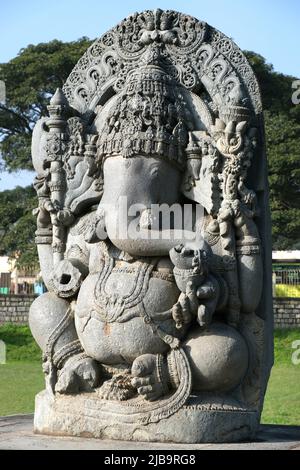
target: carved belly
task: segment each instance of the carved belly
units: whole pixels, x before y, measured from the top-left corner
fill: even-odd
[[[125,364],[132,364],[135,358],[143,354],[150,353],[165,353],[170,347],[161,340],[158,336],[154,334],[149,325],[145,324],[141,318],[134,318],[124,323],[105,323],[92,316],[86,324],[83,323],[82,318],[77,317],[75,321],[78,335],[86,353],[101,363],[110,365]]]
[[[169,310],[178,298],[179,292],[174,282],[162,278],[155,274],[147,277],[146,269],[142,280],[135,272],[121,272],[113,269],[105,281],[105,289],[99,285],[99,273],[88,276],[82,285],[78,298],[75,314],[75,321],[78,335],[87,354],[105,364],[131,363],[139,355],[147,353],[163,353],[169,348],[144,320],[142,314],[142,308],[155,320],[155,314]],[[166,319],[155,322],[168,334],[177,334],[173,320],[166,315]],[[95,294],[87,297],[85,292],[92,292]]]

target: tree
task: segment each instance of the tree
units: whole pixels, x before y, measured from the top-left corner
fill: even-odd
[[[46,107],[49,102],[49,98],[54,92],[57,87],[61,87],[76,63],[92,42],[85,37],[75,41],[66,43],[56,40],[36,45],[30,45],[20,51],[17,57],[6,63],[0,65],[0,79],[6,83],[6,104],[0,103],[0,151],[6,170],[13,171],[19,169],[32,169],[31,156],[31,140],[32,130],[36,121],[43,115],[47,113]]]
[[[275,72],[272,65],[266,63],[265,59],[260,55],[247,51],[246,55],[254,70],[260,85],[264,110],[266,130],[266,141],[268,160],[269,174],[270,200],[272,223],[273,249],[300,249],[300,105],[296,106],[292,103],[292,83],[296,78]]]
[[[18,267],[32,267],[37,265],[38,260],[36,248],[34,241],[34,236],[36,228],[36,223],[35,218],[32,214],[32,210],[37,206],[37,198],[33,186],[24,188],[18,187],[12,190],[8,190],[0,192],[0,256],[7,255],[12,258],[16,258]]]
[[[46,43],[39,44],[35,46],[31,45],[21,50],[17,57],[5,64],[0,64],[0,79],[6,83],[6,104],[0,103],[0,151],[6,170],[13,171],[20,169],[32,169],[31,156],[31,142],[32,130],[36,122],[42,115],[46,115],[50,97],[57,87],[61,87],[76,63],[92,42],[86,37],[67,43],[56,40]],[[22,188],[18,187],[13,190],[0,192],[0,255],[8,255],[12,257],[17,257],[17,266],[22,267],[34,266],[38,260],[34,237],[36,226],[35,218],[32,214],[32,209],[37,207],[37,199],[33,187]]]
[[[0,80],[5,80],[7,91],[7,101],[5,105],[0,104],[0,150],[6,169],[10,171],[32,168],[30,147],[32,130],[36,121],[43,115],[47,115],[46,105],[57,87],[61,87],[74,66],[92,42],[86,37],[77,41],[66,43],[55,40],[45,44],[31,45],[21,50],[17,57],[6,64],[0,65]],[[262,56],[247,50],[245,53],[254,70],[260,84],[265,112],[267,149],[269,162],[270,199],[273,225],[273,246],[278,249],[300,247],[300,106],[293,105],[291,99],[293,77],[275,72]],[[33,263],[37,258],[34,243],[35,219],[30,210],[38,205],[33,188],[16,188],[15,190],[0,192],[0,254],[19,255],[18,262],[19,266]]]
[[[271,212],[273,225],[273,249],[288,249],[297,248],[300,244],[300,125],[295,120],[284,113],[273,114],[269,111],[265,113],[266,121],[266,129],[267,151],[269,163],[269,175],[270,197]]]
[[[292,95],[292,82],[297,79],[291,76],[285,75],[281,73],[275,72],[272,65],[267,63],[264,57],[252,51],[244,51],[245,54],[252,67],[257,78],[260,86],[262,97],[263,109],[276,113],[280,112],[285,113],[300,117],[300,110],[293,104],[291,99]]]

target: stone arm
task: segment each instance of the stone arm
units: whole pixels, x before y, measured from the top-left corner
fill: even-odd
[[[239,292],[241,303],[241,311],[244,313],[250,313],[255,311],[258,306],[262,292],[263,276],[263,272],[261,248],[260,238],[257,226],[253,219],[254,213],[241,204],[237,204],[235,208],[235,213],[234,222],[236,241],[236,249],[237,265],[239,280]]]
[[[37,215],[37,226],[35,242],[36,242],[39,259],[43,280],[48,290],[51,291],[51,283],[53,271],[53,264],[54,266],[53,258],[52,235],[52,228],[51,215],[52,207],[50,201],[46,198],[39,198],[39,207],[33,211],[34,215]]]
[[[57,217],[51,206],[51,201],[46,201],[42,203],[37,211],[37,224],[36,241],[40,263],[42,275],[45,284],[48,290],[54,292],[60,297],[66,298],[73,297],[78,291],[82,281],[88,273],[89,267],[89,251],[88,244],[83,236],[77,236],[67,235],[66,244],[66,251],[63,260],[55,262],[52,233],[53,225],[57,222],[53,219]]]
[[[236,259],[236,278],[231,279],[231,283],[236,285],[236,290],[238,293],[238,307],[241,312],[246,313],[250,313],[255,311],[260,301],[262,289],[262,277],[263,273],[260,238],[257,226],[254,220],[256,213],[255,208],[252,210],[239,200],[234,200],[224,204],[218,218],[218,225],[222,241],[223,249],[217,248],[218,256],[224,256],[224,247],[233,253]]]

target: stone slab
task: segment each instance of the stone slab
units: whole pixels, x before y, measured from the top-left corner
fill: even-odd
[[[255,441],[230,444],[185,444],[142,442],[134,442],[111,440],[104,440],[88,438],[64,437],[58,437],[34,434],[33,429],[33,415],[29,414],[27,415],[16,415],[4,417],[0,417],[0,449],[17,450],[120,450],[128,451],[131,450],[165,450],[171,451],[180,450],[196,451],[201,450],[300,450],[300,426],[266,425],[261,425]]]
[[[258,424],[258,416],[256,412],[241,408],[232,400],[226,402],[224,398],[214,399],[214,409],[210,404],[211,396],[207,397],[208,402],[196,396],[185,404],[178,410],[163,418],[155,416],[153,411],[150,419],[150,414],[143,414],[140,409],[140,401],[130,407],[127,402],[119,402],[103,400],[93,394],[83,393],[75,396],[67,395],[53,396],[45,390],[36,395],[35,404],[34,429],[37,433],[56,436],[70,436],[120,440],[168,443],[209,443],[238,442],[244,440],[251,440],[255,435]]]

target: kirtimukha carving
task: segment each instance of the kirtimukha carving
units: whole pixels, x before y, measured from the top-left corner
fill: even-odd
[[[155,10],[131,15],[95,42],[80,59],[61,90],[57,89],[48,106],[49,116],[38,121],[33,133],[32,156],[37,175],[35,185],[39,200],[36,239],[43,278],[49,291],[32,302],[29,327],[42,350],[46,389],[36,397],[35,426],[36,432],[122,439],[185,442],[222,442],[253,438],[258,427],[266,386],[272,363],[272,306],[270,268],[270,233],[264,129],[259,88],[255,77],[244,55],[230,39],[205,23],[178,12]],[[164,226],[167,208],[169,227]],[[174,215],[180,209],[180,218]]]

